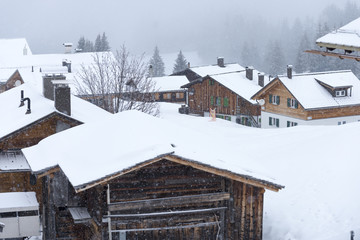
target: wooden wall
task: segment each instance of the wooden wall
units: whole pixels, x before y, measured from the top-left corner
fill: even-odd
[[[189,92],[189,97],[188,102],[191,113],[202,114],[202,116],[204,112],[209,112],[209,108],[216,109],[216,114],[235,115],[246,115],[259,116],[261,111],[260,106],[252,104],[245,99],[239,96],[229,89],[220,84],[213,79],[214,84],[210,86],[210,76],[201,82],[191,85],[188,90]],[[220,106],[216,105],[216,97],[221,97],[221,102]],[[224,106],[224,98],[229,98],[227,107]],[[213,98],[213,106],[211,103],[211,95]]]
[[[80,124],[80,122],[70,120],[59,115],[55,114],[48,117],[44,119],[34,123],[10,135],[5,137],[0,140],[0,150],[15,149],[20,149],[32,146],[36,144],[43,139],[57,132],[57,125],[59,121],[72,127]]]
[[[109,207],[106,202],[106,196],[107,186],[98,186],[81,193],[82,202],[87,206],[91,215],[100,223],[102,218],[108,214],[108,209],[112,210],[111,214],[123,215],[111,219],[113,230],[136,229],[154,229],[150,231],[140,230],[126,233],[126,239],[216,239],[219,233],[219,239],[237,239],[262,240],[263,189],[239,182],[234,181],[187,166],[182,165],[165,160],[162,160],[148,166],[120,177],[109,182],[111,202],[121,204]],[[150,213],[169,212],[171,211],[188,211],[183,214],[154,216]],[[108,227],[106,223],[101,223],[101,230],[103,239],[108,239]],[[197,212],[192,210],[211,209],[215,209],[208,212]],[[191,202],[187,202],[187,196],[198,200]],[[114,239],[118,239],[119,233],[113,233]],[[184,228],[178,227],[191,225],[195,227]],[[174,227],[174,229],[161,229],[165,227]],[[161,199],[161,205],[156,201]],[[171,198],[170,203],[165,199]],[[138,213],[145,214],[139,217]]]
[[[295,99],[293,95],[283,86],[279,81],[276,86],[272,88],[268,91],[261,97],[265,100],[264,111],[282,115],[296,118],[306,120],[311,117],[312,120],[319,119],[340,117],[349,116],[360,115],[360,106],[338,107],[330,108],[326,109],[306,110],[299,103],[298,109],[291,108],[287,106],[287,98],[293,98]],[[280,105],[275,105],[269,102],[269,94],[280,96]]]

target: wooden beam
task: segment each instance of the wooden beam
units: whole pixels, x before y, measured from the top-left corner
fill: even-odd
[[[350,59],[355,60],[359,62],[360,60],[360,56],[350,55],[343,54],[330,52],[315,50],[307,50],[304,52],[315,54],[321,55],[325,57],[325,56],[336,57],[342,59]]]
[[[185,196],[162,198],[143,200],[112,203],[108,205],[109,211],[116,211],[134,209],[150,208],[163,207],[169,207],[179,205],[183,205],[202,202],[215,202],[230,199],[230,193],[213,193],[211,194],[189,195]]]
[[[214,167],[196,162],[195,161],[191,161],[179,158],[175,156],[169,156],[171,155],[164,157],[166,159],[170,161],[176,162],[180,164],[190,166],[197,169],[214,174],[220,176],[226,177],[226,178],[245,183],[254,186],[261,188],[265,188],[272,191],[276,192],[280,191],[278,190],[284,187],[282,186],[274,186],[270,184],[265,183],[261,183],[260,180],[253,179],[247,178],[244,176],[238,175],[226,170],[218,169]]]
[[[133,214],[117,214],[105,216],[103,217],[107,218],[142,218],[158,216],[178,215],[187,214],[194,214],[201,213],[214,212],[227,209],[226,207],[216,207],[218,208],[199,209],[188,210],[178,211],[158,212],[147,213]]]
[[[134,232],[151,231],[170,230],[175,230],[179,229],[192,228],[206,227],[210,226],[217,225],[220,223],[218,222],[208,222],[206,223],[202,223],[189,225],[185,225],[168,227],[151,228],[133,229],[114,230],[112,230],[112,233],[120,232],[118,233],[125,232]]]
[[[59,166],[52,168],[51,169],[44,172],[35,176],[37,176],[37,178],[41,178],[45,176],[50,175],[56,172],[59,172],[60,171],[60,167]]]

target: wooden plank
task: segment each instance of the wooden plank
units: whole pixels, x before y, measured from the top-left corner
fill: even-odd
[[[146,217],[161,216],[172,215],[189,214],[204,213],[209,212],[213,212],[226,209],[226,207],[216,207],[218,208],[199,209],[189,210],[179,211],[159,212],[146,213],[134,214],[114,214],[106,216],[103,217],[112,218],[137,218]]]
[[[341,54],[339,53],[330,52],[315,50],[307,50],[304,52],[320,55],[325,56],[336,57],[342,59],[347,59],[356,60],[358,63],[360,60],[360,56],[352,55]]]
[[[231,197],[229,193],[212,193],[210,194],[190,195],[184,196],[164,198],[152,199],[146,200],[132,201],[112,203],[108,205],[109,211],[114,211],[134,209],[148,208],[165,207],[173,206],[178,205],[184,205],[196,202],[214,202],[218,201],[227,200]]]
[[[187,165],[200,170],[215,174],[216,175],[221,176],[237,181],[254,186],[267,189],[276,192],[277,192],[284,186],[276,186],[271,184],[265,183],[261,183],[261,182],[254,179],[250,179],[243,176],[238,175],[226,170],[219,169],[203,164],[193,161],[186,160],[175,156],[169,155],[165,157],[164,158],[174,162],[177,162],[184,165]]]
[[[208,223],[203,223],[187,225],[175,226],[167,227],[149,228],[130,229],[116,230],[111,231],[114,233],[119,232],[132,232],[149,231],[153,231],[172,230],[177,230],[187,228],[194,228],[207,227],[215,225],[219,225],[218,224],[217,222],[206,222]]]

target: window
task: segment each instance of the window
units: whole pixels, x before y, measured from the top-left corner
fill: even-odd
[[[171,94],[169,93],[167,93],[167,99],[171,99]]]
[[[288,98],[287,99],[287,106],[291,108],[296,108],[297,110],[298,106],[298,101],[296,99]]]
[[[214,85],[214,80],[213,79],[209,79],[209,85],[212,86]]]
[[[280,103],[280,96],[270,94],[269,97],[269,103],[271,103],[275,105],[279,105]]]
[[[210,98],[210,104],[213,105],[214,105],[214,97],[212,95]]]
[[[337,90],[336,92],[335,90],[336,96],[337,97],[347,96],[346,95],[346,91],[344,90]]]
[[[269,124],[270,126],[274,126],[279,127],[279,120],[280,119],[276,118],[269,117]]]
[[[221,106],[221,98],[220,97],[216,97],[216,104],[217,106]]]
[[[299,125],[298,124],[298,123],[290,121],[287,121],[287,127],[291,127]]]
[[[181,93],[176,93],[176,98],[181,98]]]
[[[228,107],[229,105],[229,99],[225,97],[224,98],[224,107]]]

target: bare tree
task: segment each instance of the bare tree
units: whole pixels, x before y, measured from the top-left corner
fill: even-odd
[[[159,115],[159,107],[153,98],[153,94],[156,90],[152,79],[148,77],[148,69],[147,65],[144,61],[144,55],[139,57],[131,56],[124,45],[116,52],[115,57],[111,52],[101,53],[94,53],[93,62],[90,66],[83,66],[75,80],[78,93],[81,97],[87,99],[108,111],[116,113],[126,110],[138,110],[153,115]]]

